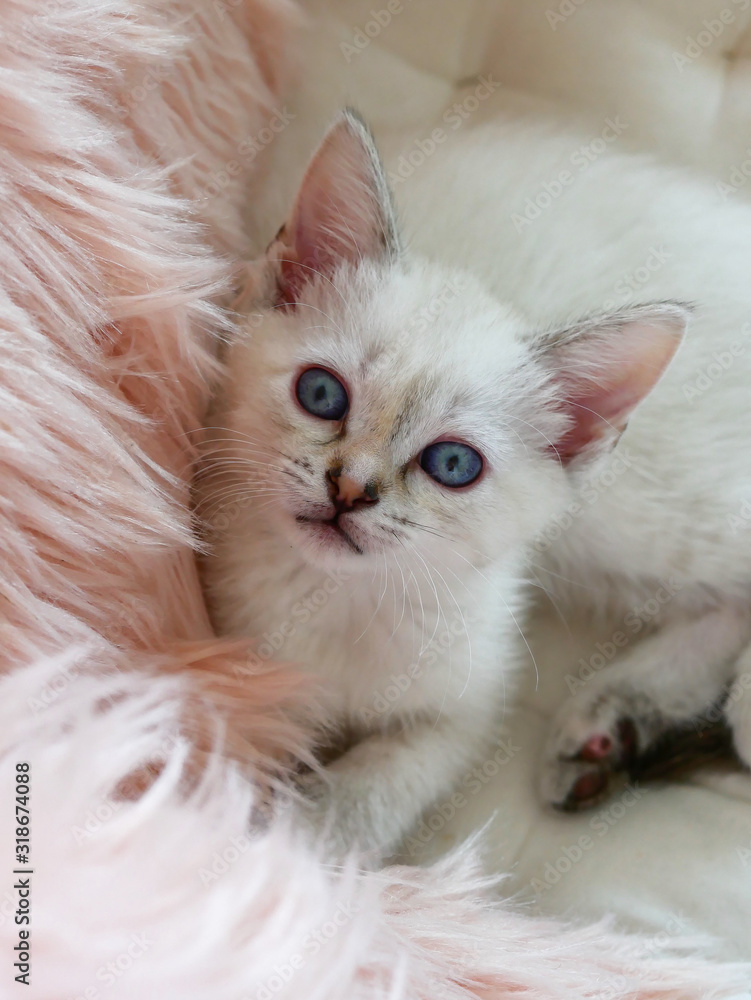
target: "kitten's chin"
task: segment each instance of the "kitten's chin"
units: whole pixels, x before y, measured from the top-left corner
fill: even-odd
[[[340,568],[344,566],[348,568],[363,568],[369,564],[369,553],[367,547],[359,533],[355,534],[351,528],[332,520],[317,519],[298,516],[295,520],[295,529],[301,553],[307,562],[325,569]]]

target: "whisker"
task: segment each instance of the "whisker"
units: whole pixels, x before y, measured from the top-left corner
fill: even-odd
[[[463,696],[467,689],[470,680],[472,669],[472,650],[471,637],[462,608],[447,583],[440,571],[426,555],[426,557],[442,582],[448,595],[454,603],[461,621],[467,641],[468,649],[468,656],[469,660],[467,678],[463,688],[459,695],[459,699]],[[453,575],[459,579],[455,572]]]
[[[299,301],[294,301],[294,302],[278,304],[273,307],[275,309],[285,309],[291,306],[308,308],[324,316],[341,335],[342,337],[346,336],[342,329],[331,316],[329,316],[324,310],[310,304]]]
[[[557,615],[570,637],[572,635],[570,627],[559,605],[552,594],[542,583],[532,569],[532,574],[538,586],[543,592],[555,611]]]
[[[392,633],[391,639],[393,639],[403,622],[406,610],[406,583],[403,570],[398,559],[396,559],[396,566],[400,573],[402,584],[402,608],[398,623],[396,621],[396,583],[394,583],[394,596],[395,600],[394,613],[395,624]],[[399,536],[395,537],[401,542]]]
[[[205,505],[198,505],[195,509],[196,514],[204,520],[213,516],[220,510],[225,508],[231,503],[237,506],[250,506],[258,497],[277,497],[280,491],[272,490],[261,490],[252,494],[240,488],[211,498],[210,502]]]
[[[430,569],[417,548],[413,544],[413,551],[425,568],[427,574],[427,578],[433,589],[438,610],[435,629],[427,648],[431,645],[440,625],[442,618],[447,630],[450,634],[450,629],[447,618],[443,610],[435,583],[430,572]],[[432,728],[435,729],[438,725],[447,699],[453,672],[453,662],[451,644],[449,644],[448,651],[448,675],[442,701],[436,718]]]
[[[422,653],[431,645],[434,640],[440,625],[440,618],[442,614],[440,600],[436,587],[426,563],[415,546],[413,544],[412,550],[424,567],[424,574],[427,581],[432,587],[435,597],[438,614],[433,632],[427,646],[420,652]]]
[[[196,479],[204,479],[217,474],[226,474],[236,471],[241,474],[246,470],[250,470],[254,475],[259,467],[273,471],[280,471],[283,467],[248,459],[231,457],[227,457],[206,463],[196,472]]]
[[[223,455],[227,453],[235,454],[239,457],[245,457],[248,455],[265,455],[269,458],[275,458],[282,457],[279,452],[273,452],[267,449],[253,448],[249,448],[245,442],[235,442],[225,438],[211,442],[209,446],[204,446],[201,453],[201,458],[204,462],[209,458],[216,455]]]
[[[507,416],[514,420],[522,423],[527,426],[537,434],[544,439],[554,453],[559,464],[562,465],[562,461],[555,444],[548,438],[546,434],[533,424],[514,414],[509,413]],[[514,431],[522,442],[527,447],[525,443],[518,433]],[[509,427],[508,429],[513,431],[513,428]]]
[[[456,550],[451,551],[464,561],[484,580],[489,584],[491,588],[502,601],[508,613],[523,641],[534,666],[536,677],[535,691],[539,685],[539,670],[537,662],[527,639],[524,633],[508,603],[503,595],[481,571],[476,567],[461,553]]]
[[[384,583],[384,588],[377,603],[376,607],[364,629],[354,641],[353,645],[359,642],[367,632],[376,617],[379,610],[386,591],[386,583]],[[385,552],[380,552],[384,557],[384,567],[386,570],[386,582],[388,578]],[[375,580],[375,576],[378,569],[378,562],[376,564],[371,582],[372,584]]]
[[[574,580],[557,573],[545,566],[533,562],[525,557],[525,562],[527,566],[536,568],[572,586],[577,586],[587,590],[592,591],[596,589],[595,587]],[[547,594],[547,589],[543,587],[546,591]]]

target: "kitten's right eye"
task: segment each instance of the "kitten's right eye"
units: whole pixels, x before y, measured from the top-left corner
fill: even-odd
[[[343,419],[348,409],[349,402],[347,392],[342,382],[326,369],[313,367],[302,372],[298,379],[295,391],[298,402],[308,413],[321,419],[335,421]]]
[[[448,488],[456,489],[470,485],[478,479],[483,470],[483,460],[479,452],[465,443],[453,441],[439,441],[425,448],[418,459],[423,470],[438,483]]]

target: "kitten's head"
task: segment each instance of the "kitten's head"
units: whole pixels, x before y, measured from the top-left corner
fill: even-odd
[[[287,540],[315,563],[371,568],[385,556],[401,562],[409,552],[433,565],[481,564],[520,548],[568,498],[570,469],[580,468],[617,439],[633,409],[654,385],[675,351],[685,325],[686,311],[675,305],[649,306],[555,332],[534,333],[468,274],[411,257],[403,250],[383,170],[368,130],[348,111],[332,127],[308,168],[290,217],[256,268],[256,292],[265,302],[261,327],[232,345],[228,357],[229,383],[216,417],[226,430],[219,458],[234,469],[235,497],[243,485]]]

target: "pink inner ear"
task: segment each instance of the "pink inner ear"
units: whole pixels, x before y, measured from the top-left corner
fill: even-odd
[[[285,249],[285,253],[280,262],[278,302],[291,306],[298,300],[302,288],[318,276],[329,278],[333,275],[338,263],[350,258],[336,238],[336,234],[322,224],[318,228],[311,226],[305,216],[306,206],[298,204],[297,211],[292,222],[292,237]]]
[[[681,340],[685,323],[676,310],[676,315],[656,316],[650,321],[646,318],[626,323],[604,335],[596,330],[594,335],[585,335],[557,351],[556,378],[562,391],[563,408],[573,421],[572,425],[555,444],[555,451],[564,464],[601,442],[614,444],[624,429],[632,412],[653,389],[672,358]]]
[[[309,278],[306,274],[307,268],[289,256],[282,259],[280,266],[277,301],[279,305],[290,307],[298,300],[301,290]]]
[[[611,437],[614,441],[625,428],[630,414],[642,397],[627,384],[610,387],[604,384],[593,387],[572,386],[571,392],[567,399],[565,408],[574,421],[571,427],[556,444],[555,450],[564,464],[601,439]]]
[[[339,264],[344,262],[357,263],[370,249],[368,232],[358,233],[357,222],[353,216],[354,198],[364,198],[361,180],[359,192],[355,187],[351,176],[342,176],[336,198],[327,183],[320,183],[328,179],[313,176],[304,183],[291,225],[292,230],[289,251],[281,263],[280,284],[281,299],[288,304],[295,302],[303,286],[318,277],[331,278]]]
[[[395,239],[388,192],[381,165],[369,134],[360,121],[345,114],[330,130],[311,162],[305,175],[291,216],[282,235],[284,250],[279,279],[279,300],[289,306],[296,301],[303,287],[318,275],[329,279],[341,263],[357,264],[364,258],[377,259],[386,254]]]

